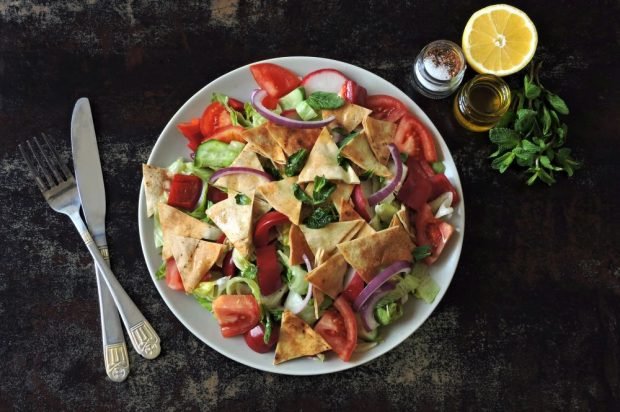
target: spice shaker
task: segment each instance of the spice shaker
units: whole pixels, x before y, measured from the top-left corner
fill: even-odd
[[[416,90],[423,95],[430,98],[437,99],[445,98],[453,93],[459,86],[463,78],[466,66],[465,58],[461,49],[458,45],[453,42],[446,40],[438,40],[430,43],[423,48],[416,58],[413,67],[413,84]]]

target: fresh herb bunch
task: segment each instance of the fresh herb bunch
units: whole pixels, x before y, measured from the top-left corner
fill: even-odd
[[[541,85],[539,77],[541,63],[536,64],[532,63],[528,74],[525,75],[522,89],[514,90],[511,107],[495,127],[489,131],[489,137],[492,143],[497,144],[497,149],[489,158],[493,158],[492,167],[503,174],[515,161],[518,166],[526,168],[525,172],[528,177],[527,184],[532,185],[536,180],[540,180],[549,185],[556,183],[554,173],[562,171],[566,172],[568,176],[572,176],[575,170],[581,168],[581,163],[571,157],[571,149],[564,147],[568,129],[566,124],[560,120],[560,115],[569,115],[569,110],[564,100]]]

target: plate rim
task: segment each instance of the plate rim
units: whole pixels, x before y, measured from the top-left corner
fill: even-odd
[[[454,173],[451,177],[461,200],[458,206],[459,224],[457,242],[452,253],[457,255],[454,267],[432,304],[434,306],[421,319],[418,326],[396,343],[386,349],[378,351],[363,359],[355,362],[329,361],[329,368],[318,368],[306,371],[290,370],[284,365],[268,368],[239,357],[210,342],[191,326],[184,316],[166,296],[160,289],[160,281],[156,279],[155,274],[151,267],[146,246],[147,239],[152,241],[152,233],[150,240],[145,232],[145,222],[149,219],[146,215],[146,208],[144,186],[144,179],[141,180],[138,207],[138,219],[140,244],[147,269],[160,296],[168,308],[179,322],[198,339],[217,352],[229,359],[254,369],[266,372],[292,376],[311,376],[329,374],[355,368],[377,359],[399,346],[419,329],[437,309],[451,284],[460,261],[465,232],[465,202],[459,173],[451,153],[442,135],[428,116],[411,97],[391,82],[376,74],[362,67],[344,61],[321,57],[309,56],[285,56],[261,60],[244,65],[223,74],[208,83],[193,94],[174,114],[163,128],[150,152],[147,162],[150,165],[155,153],[163,143],[162,137],[170,132],[180,121],[185,111],[194,104],[196,100],[200,100],[205,90],[222,80],[244,70],[248,70],[251,65],[259,63],[273,63],[282,65],[286,67],[286,62],[304,60],[314,65],[325,64],[332,64],[343,65],[362,71],[364,75],[377,78],[391,85],[400,94],[397,98],[405,103],[409,109],[413,108],[416,114],[438,139],[435,140],[439,144],[444,161],[450,161],[454,166]]]

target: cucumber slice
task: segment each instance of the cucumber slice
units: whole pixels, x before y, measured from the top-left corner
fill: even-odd
[[[195,155],[194,165],[199,168],[209,167],[210,168],[217,169],[230,166],[235,159],[239,154],[243,148],[244,144],[232,144],[237,142],[229,144],[216,140],[212,139],[201,144],[198,148]]]
[[[298,87],[286,95],[279,99],[279,105],[281,106],[282,110],[286,110],[293,109],[301,102],[305,99],[305,92],[303,87]]]
[[[304,100],[299,103],[295,106],[295,110],[296,110],[300,118],[305,121],[311,120],[317,117],[318,115],[314,109]]]

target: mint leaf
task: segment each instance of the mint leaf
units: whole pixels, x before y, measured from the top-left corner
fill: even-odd
[[[518,145],[520,140],[520,135],[515,131],[511,129],[505,128],[492,128],[489,133],[489,138],[491,142],[504,147],[511,149]]]
[[[314,200],[303,190],[299,184],[294,184],[293,187],[293,193],[296,198],[302,202],[309,205],[314,205]]]
[[[420,261],[431,255],[431,253],[432,249],[430,245],[423,245],[416,247],[413,251],[413,257],[416,262]]]
[[[314,180],[313,197],[315,204],[320,204],[327,200],[331,194],[335,191],[336,185],[323,177],[316,176]]]
[[[298,175],[303,168],[306,162],[309,153],[306,149],[302,148],[294,153],[290,156],[285,167],[284,171],[287,176],[293,176]]]
[[[504,173],[510,165],[514,160],[516,155],[512,152],[507,152],[501,156],[494,159],[491,166],[495,169],[500,171],[500,173]]]
[[[250,205],[251,203],[251,198],[241,193],[237,193],[239,194],[235,195],[235,201],[237,205]]]
[[[315,110],[332,109],[336,109],[341,107],[344,103],[344,99],[335,93],[317,91],[311,94],[306,100],[307,104]]]
[[[529,109],[521,109],[517,111],[517,119],[515,123],[514,127],[516,131],[526,135],[533,129],[536,119],[536,111]]]
[[[339,217],[334,205],[329,206],[316,208],[313,212],[309,217],[305,219],[304,224],[308,227],[314,229],[324,228],[327,224],[338,221]]]
[[[549,103],[553,108],[553,109],[559,113],[564,115],[568,115],[569,111],[568,107],[563,99],[557,95],[548,92],[544,95]]]
[[[541,93],[541,88],[531,81],[529,75],[525,75],[524,80],[524,87],[525,97],[530,100],[531,100],[535,99],[539,97]]]

